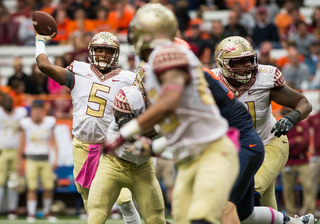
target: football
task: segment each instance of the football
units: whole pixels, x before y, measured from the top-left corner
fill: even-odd
[[[57,32],[57,24],[54,18],[49,14],[45,12],[41,11],[34,11],[32,17],[32,23],[34,28],[37,33],[41,35],[50,36],[53,34],[55,35],[51,37],[53,38],[56,36]]]

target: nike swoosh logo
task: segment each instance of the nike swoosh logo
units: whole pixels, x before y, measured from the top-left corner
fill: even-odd
[[[96,148],[91,148],[91,150],[95,150],[101,147],[94,147]]]
[[[250,149],[251,148],[256,146],[258,144],[249,144]]]
[[[117,82],[121,80],[113,79],[112,80],[113,82]]]
[[[248,94],[249,95],[250,95],[254,93],[256,91],[254,90],[250,91],[249,89]]]

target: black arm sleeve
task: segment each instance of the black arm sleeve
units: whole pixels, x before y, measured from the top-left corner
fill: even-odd
[[[64,85],[70,89],[73,87],[74,81],[74,75],[71,71],[67,70],[66,69],[67,75],[67,79]]]

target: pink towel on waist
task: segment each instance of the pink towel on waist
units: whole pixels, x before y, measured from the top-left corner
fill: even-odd
[[[90,144],[88,148],[88,155],[87,159],[84,164],[75,180],[76,181],[84,188],[90,188],[91,184],[96,172],[99,162],[99,160],[101,152],[101,144]]]
[[[231,127],[230,127],[227,133],[227,135],[232,141],[236,147],[238,152],[240,152],[241,147],[240,146],[240,139],[239,141],[240,134],[239,130],[235,128]]]

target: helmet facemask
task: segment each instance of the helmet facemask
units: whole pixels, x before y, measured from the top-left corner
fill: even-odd
[[[120,43],[116,36],[114,34],[107,32],[100,32],[93,36],[90,42],[88,47],[89,51],[89,62],[94,65],[100,70],[107,70],[105,69],[116,67],[118,64],[119,55],[120,51]]]
[[[98,69],[103,70],[107,70],[105,69],[116,67],[118,63],[119,54],[119,50],[117,48],[110,46],[111,47],[101,46],[91,46],[91,48],[89,51],[89,57],[90,63],[94,64]],[[103,51],[110,51],[110,53],[103,53]]]
[[[251,80],[255,78],[258,69],[257,56],[252,47],[252,46],[246,39],[239,36],[232,36],[226,38],[219,43],[216,48],[215,54],[216,62],[222,73],[225,77],[236,81],[243,84],[247,83]]]
[[[257,68],[258,66],[256,53],[252,55],[243,57],[228,59],[230,58],[225,58],[223,59],[223,63],[227,70],[227,75],[225,75],[229,78],[234,79],[238,82],[242,83],[246,83],[250,81],[253,77],[254,78],[257,72]],[[243,66],[238,68],[234,67],[234,64],[241,60],[247,60],[245,59],[250,59],[251,66]]]

